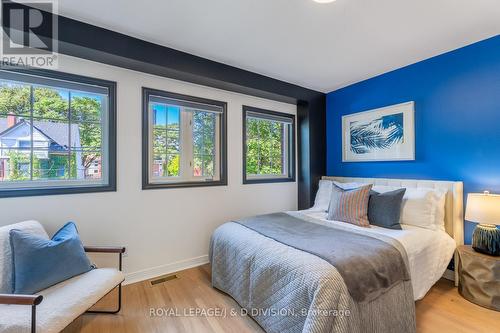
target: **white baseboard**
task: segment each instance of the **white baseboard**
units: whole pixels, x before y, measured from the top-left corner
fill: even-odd
[[[444,278],[448,280],[453,281],[455,280],[455,272],[451,270],[447,269],[446,270],[443,275],[443,279]]]
[[[159,276],[176,272],[182,270],[192,268],[198,266],[203,265],[209,262],[208,255],[205,255],[193,258],[172,263],[158,266],[126,274],[125,279],[124,285],[154,278]]]

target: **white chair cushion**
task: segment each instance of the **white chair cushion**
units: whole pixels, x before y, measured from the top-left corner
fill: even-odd
[[[22,230],[44,238],[48,239],[49,237],[43,227],[38,221],[31,220],[27,221],[0,227],[0,293],[4,293],[8,294],[12,292],[12,257],[9,232],[12,229]]]
[[[75,319],[82,314],[115,287],[124,280],[124,276],[122,272],[112,268],[95,269],[62,282],[44,290],[39,293],[44,297],[40,305],[37,306],[36,318],[37,332],[46,333],[54,333],[59,332],[67,326]],[[0,332],[5,333],[15,333],[30,332],[31,318],[31,307],[19,305],[0,305]]]

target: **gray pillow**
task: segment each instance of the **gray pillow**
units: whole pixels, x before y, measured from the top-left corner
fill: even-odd
[[[370,191],[370,195],[368,207],[368,219],[370,224],[386,228],[401,230],[400,221],[402,202],[406,189],[404,188],[384,193],[379,193],[375,191]]]

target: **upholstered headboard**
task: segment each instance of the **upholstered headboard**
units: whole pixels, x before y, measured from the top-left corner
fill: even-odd
[[[446,189],[447,191],[445,207],[445,230],[455,241],[457,245],[464,245],[464,230],[463,207],[463,182],[423,180],[397,179],[369,178],[337,177],[333,177],[323,176],[322,179],[333,180],[340,182],[353,182],[368,183],[376,185],[412,188],[433,188]],[[455,282],[458,282],[457,273],[457,269],[455,269]],[[455,262],[458,262],[456,254],[455,256]]]

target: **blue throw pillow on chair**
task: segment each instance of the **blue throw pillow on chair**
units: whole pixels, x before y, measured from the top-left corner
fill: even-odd
[[[68,222],[49,240],[26,232],[14,229],[10,231],[10,242],[12,250],[13,274],[13,293],[18,294],[33,294],[44,289],[75,276],[86,272],[92,269],[91,263],[86,255],[76,227],[73,222]]]

